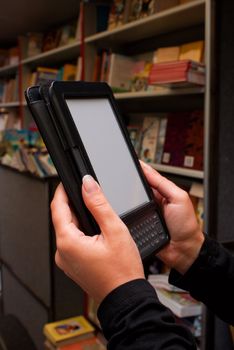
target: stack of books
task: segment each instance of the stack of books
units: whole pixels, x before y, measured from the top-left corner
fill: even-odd
[[[55,322],[49,323],[44,326],[43,332],[46,338],[45,343],[45,349],[50,350],[105,350],[105,348],[95,335],[95,329],[88,321],[83,315],[74,317]]]
[[[185,291],[180,289],[173,286],[168,283],[168,275],[164,275],[158,274],[160,275],[149,275],[148,279],[149,281],[155,289],[157,293],[160,302],[171,310],[176,316],[181,318],[186,317],[198,316],[201,315],[202,309],[202,304],[191,297],[190,294]]]
[[[152,66],[149,77],[149,84],[154,85],[154,84],[163,85],[171,88],[186,87],[196,85],[205,86],[205,66],[201,63],[190,60],[184,60],[182,61],[176,61],[161,63],[156,63]]]

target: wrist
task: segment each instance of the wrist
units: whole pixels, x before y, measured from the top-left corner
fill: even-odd
[[[205,238],[203,233],[204,232],[200,231],[198,233],[191,238],[188,239],[182,242],[178,245],[178,251],[177,253],[178,255],[174,265],[171,266],[181,274],[184,275],[192,265],[198,257]]]
[[[181,274],[185,274],[197,258],[198,256],[204,241],[204,235],[202,231],[199,230],[195,233],[194,233],[189,237],[185,239],[174,241],[176,240],[171,240],[168,246],[167,246],[161,251],[157,255],[167,266],[176,270]]]

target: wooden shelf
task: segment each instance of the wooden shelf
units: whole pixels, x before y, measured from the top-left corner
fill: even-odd
[[[190,3],[174,7],[143,19],[131,22],[124,25],[111,31],[106,31],[86,37],[85,42],[88,43],[103,43],[104,46],[108,45],[112,46],[118,44],[129,43],[143,39],[171,32],[182,29],[188,28],[197,25],[204,24],[205,18],[205,0],[197,0]]]
[[[193,88],[189,89],[166,89],[163,91],[146,91],[136,92],[116,93],[114,94],[115,98],[121,102],[121,101],[128,100],[141,100],[141,102],[144,100],[151,99],[156,100],[161,98],[162,97],[166,97],[170,98],[170,96],[174,96],[195,95],[203,95],[204,93],[204,88]],[[14,101],[16,102],[12,102],[0,103],[0,108],[4,108],[17,107],[21,106],[19,101]],[[27,106],[26,102],[23,102],[23,106]]]
[[[21,104],[17,101],[13,102],[0,103],[0,108],[10,108],[19,107],[20,105]]]
[[[185,29],[185,28],[204,23],[205,11],[205,0],[196,0],[187,4],[177,6],[140,20],[131,22],[124,25],[111,31],[106,31],[86,37],[85,42],[90,43],[102,42],[110,45],[114,43],[126,43],[139,40],[180,29]],[[39,64],[48,64],[62,62],[62,61],[76,58],[79,54],[80,50],[80,42],[77,41],[73,43],[32,57],[26,58],[22,60],[22,65],[36,66]],[[14,73],[17,71],[18,65],[11,65],[0,68],[0,76]]]
[[[10,65],[4,66],[0,68],[0,77],[1,77],[5,76],[6,77],[13,74],[17,72],[18,66],[18,64],[14,64],[16,65]]]
[[[204,177],[204,172],[202,171],[184,168],[172,166],[168,166],[163,164],[151,164],[154,168],[160,172],[164,172],[166,173],[184,176],[193,178],[198,179],[203,179]]]
[[[148,91],[132,92],[116,93],[114,94],[115,98],[119,100],[132,99],[136,99],[155,98],[159,98],[163,96],[176,96],[187,95],[200,94],[204,94],[205,89],[202,87],[195,87],[197,88],[179,89],[171,89],[167,88],[163,89],[160,91]]]
[[[22,60],[22,64],[25,65],[36,66],[39,64],[48,64],[62,62],[65,60],[67,61],[71,59],[78,58],[79,53],[80,49],[80,42],[76,41],[74,43],[51,50],[32,57],[28,58]]]

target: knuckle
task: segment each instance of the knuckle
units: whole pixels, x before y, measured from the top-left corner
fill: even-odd
[[[52,212],[55,208],[55,200],[53,199],[50,204],[50,208]]]
[[[61,269],[62,269],[62,263],[61,258],[59,254],[58,249],[55,254],[55,262],[57,266]]]
[[[69,254],[70,251],[72,247],[72,245],[69,239],[68,238],[60,237],[59,239],[58,237],[56,244],[58,252],[62,254],[63,255]]]
[[[97,195],[93,196],[92,201],[93,205],[98,208],[106,207],[105,206],[106,203],[103,196],[99,194],[95,194]]]
[[[189,196],[187,192],[185,190],[181,190],[180,193],[180,197],[181,201],[183,201],[187,202],[189,200]]]

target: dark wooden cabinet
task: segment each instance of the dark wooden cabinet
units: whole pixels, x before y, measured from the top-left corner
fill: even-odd
[[[50,216],[50,203],[55,189],[58,183],[58,178],[41,179],[1,166],[0,172],[0,256],[2,263],[2,304],[4,314],[15,314],[28,330],[38,348],[42,350],[43,338],[42,327],[47,322],[79,314],[84,314],[84,294],[78,286],[74,283],[61,271],[57,268],[54,262],[55,246],[53,229]]]

